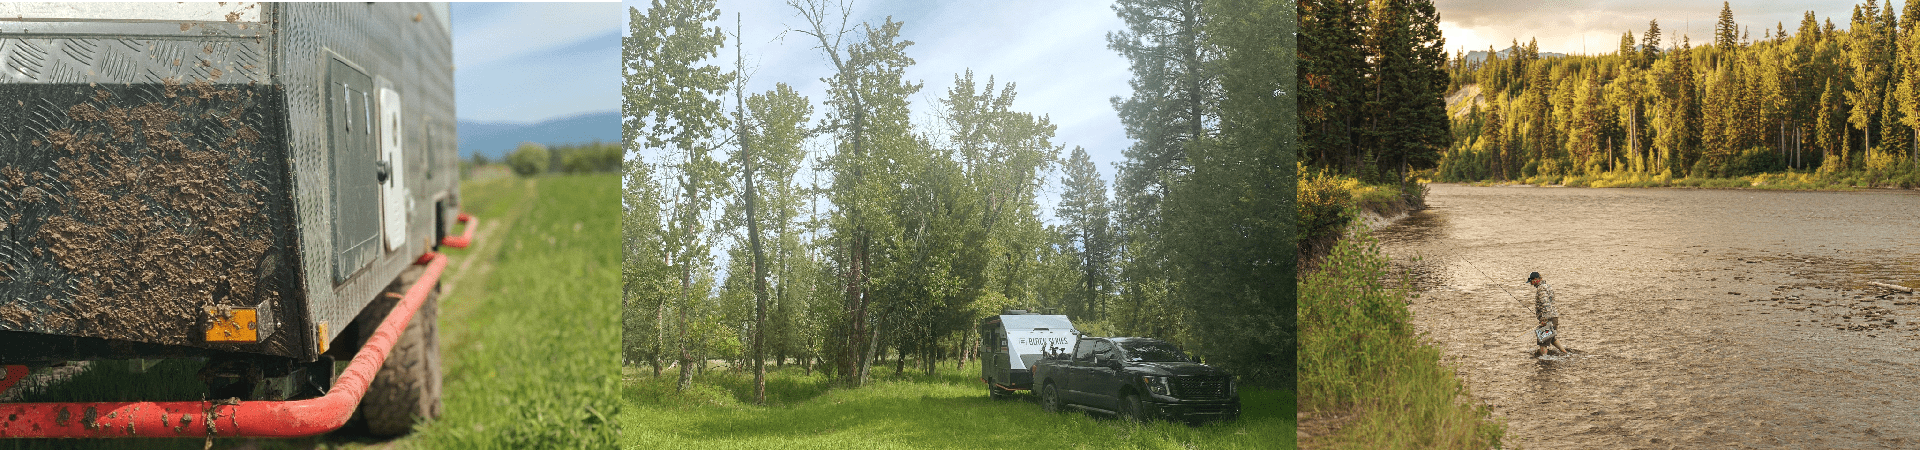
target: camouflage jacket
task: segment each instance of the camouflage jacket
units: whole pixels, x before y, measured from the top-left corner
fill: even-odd
[[[1536,286],[1534,308],[1537,319],[1543,321],[1558,317],[1553,291],[1551,287],[1548,283],[1543,282]]]

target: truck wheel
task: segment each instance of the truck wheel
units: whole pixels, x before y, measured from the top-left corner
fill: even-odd
[[[1060,411],[1062,405],[1056,388],[1054,384],[1049,382],[1044,386],[1042,394],[1042,406],[1044,411],[1051,413],[1055,413]]]
[[[430,295],[416,312],[400,338],[395,344],[359,406],[359,413],[364,417],[369,433],[378,436],[395,436],[408,433],[416,422],[430,420],[439,417],[442,407],[440,399],[442,375],[436,335],[437,309],[437,292]]]
[[[1145,422],[1145,417],[1141,403],[1138,394],[1127,393],[1121,398],[1122,416],[1129,420],[1136,422]]]

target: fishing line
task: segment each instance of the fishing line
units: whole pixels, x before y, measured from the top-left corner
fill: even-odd
[[[1462,259],[1462,261],[1481,274],[1491,282],[1493,282],[1496,288],[1501,290],[1509,296],[1509,297],[1517,302],[1526,303],[1515,296],[1514,297],[1511,293],[1500,286],[1499,282],[1489,275],[1477,268],[1477,266],[1472,265],[1470,261]]]
[[[1471,264],[1470,260],[1462,259],[1462,261],[1481,274],[1491,282],[1494,283],[1495,287],[1505,293],[1512,299],[1524,305],[1526,302],[1512,295],[1511,292],[1501,287],[1499,282],[1488,274]],[[1540,327],[1536,327],[1529,330],[1524,334],[1532,334],[1538,331]]]

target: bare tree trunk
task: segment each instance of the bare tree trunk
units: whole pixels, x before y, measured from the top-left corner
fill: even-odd
[[[691,267],[683,269],[682,285],[683,289],[682,304],[678,309],[678,320],[680,340],[679,353],[681,366],[678,380],[677,389],[683,391],[690,388],[692,373],[692,357],[689,351],[687,319],[687,311],[690,307]]]
[[[896,365],[896,377],[904,374],[904,361],[908,353],[904,342],[903,342],[896,347],[897,354]]]
[[[873,363],[879,350],[880,334],[882,327],[876,326],[870,327],[870,332],[864,357],[860,358],[858,372],[857,385],[863,386],[869,382],[872,363]]]
[[[744,112],[744,82],[738,74],[744,71],[739,33],[736,31],[736,74],[735,78],[736,108],[735,117],[740,129],[738,138],[741,148],[741,157],[744,188],[743,192],[749,239],[752,255],[752,271],[754,278],[755,300],[755,315],[752,340],[752,353],[754,377],[754,401],[756,405],[765,405],[765,368],[764,335],[766,308],[766,269],[755,207],[755,193],[753,181],[751,134]],[[740,14],[736,12],[736,30],[740,29]]]
[[[653,370],[653,375],[656,379],[661,376],[663,367],[661,361],[663,351],[661,344],[664,340],[665,336],[663,327],[665,318],[664,314],[667,302],[663,299],[656,308],[656,314],[654,324],[655,339],[652,340],[649,360]]]

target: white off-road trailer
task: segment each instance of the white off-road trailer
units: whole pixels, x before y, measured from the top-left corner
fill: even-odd
[[[1078,333],[1067,316],[1034,314],[1023,310],[1006,310],[1001,315],[989,316],[978,326],[981,334],[980,348],[981,380],[987,387],[990,397],[1000,399],[1018,390],[1031,390],[1033,382],[1031,368],[1035,362],[1048,355],[1070,351]]]

